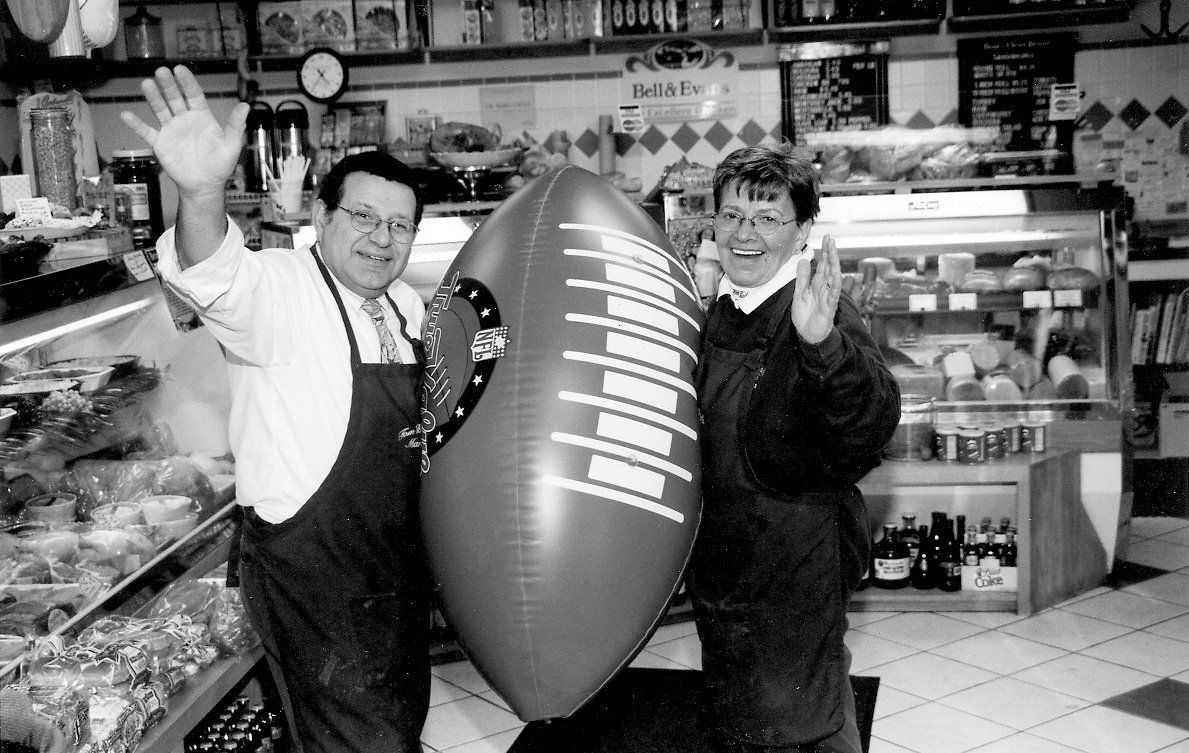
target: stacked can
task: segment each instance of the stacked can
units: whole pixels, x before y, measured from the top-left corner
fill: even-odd
[[[934,455],[938,460],[968,464],[975,464],[1002,459],[1011,454],[1026,453],[1044,453],[1047,449],[1047,424],[1042,421],[1025,421],[1009,420],[1003,423],[938,425],[934,433]]]

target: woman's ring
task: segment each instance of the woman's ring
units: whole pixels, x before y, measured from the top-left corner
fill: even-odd
[[[827,282],[826,284],[825,282],[825,287],[828,289],[832,289],[833,287],[831,283]]]

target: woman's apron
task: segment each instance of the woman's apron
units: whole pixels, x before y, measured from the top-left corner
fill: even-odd
[[[833,504],[806,504],[800,496],[774,497],[760,488],[747,465],[743,441],[751,396],[764,371],[768,347],[788,315],[795,286],[779,294],[773,320],[752,351],[732,351],[704,342],[696,376],[702,417],[703,517],[691,564],[690,583],[702,647],[707,707],[712,733],[720,750],[744,750],[752,746],[815,750],[813,743],[839,734],[848,711],[853,718],[853,699],[848,677],[849,662],[843,642],[846,624],[839,550],[839,509],[846,492]],[[706,327],[707,334],[717,328],[725,301],[716,306]],[[849,750],[845,742],[825,750]]]
[[[428,648],[429,599],[418,525],[421,446],[419,388],[425,355],[419,340],[410,340],[418,359],[416,364],[361,363],[358,345],[341,298],[323,262],[315,255],[320,271],[337,304],[350,345],[352,397],[348,423],[340,452],[323,483],[292,518],[271,525],[246,508],[241,551],[241,587],[250,616],[259,631],[296,737],[306,753],[337,751],[416,753],[428,706],[430,680]],[[405,321],[389,297],[406,339]]]

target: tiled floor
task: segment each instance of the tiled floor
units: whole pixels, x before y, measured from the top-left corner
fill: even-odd
[[[1101,587],[1024,619],[1012,613],[853,612],[847,641],[854,656],[853,673],[881,677],[869,753],[1189,753],[1189,520],[1176,518],[1135,518],[1127,559],[1138,567],[1116,566],[1114,585]],[[427,750],[449,753],[502,753],[510,748],[523,726],[466,661],[435,666],[430,711],[422,738]],[[699,647],[692,622],[662,627],[632,666],[699,669]]]

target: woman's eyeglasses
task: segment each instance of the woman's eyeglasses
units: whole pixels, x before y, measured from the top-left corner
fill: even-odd
[[[386,221],[369,211],[347,209],[343,207],[335,207],[351,215],[351,224],[354,229],[363,234],[369,234],[375,231],[384,223],[388,226],[391,237],[398,242],[409,242],[413,240],[418,229],[417,225],[406,220],[396,220]]]
[[[716,229],[728,234],[737,231],[745,220],[750,222],[756,233],[765,237],[775,234],[781,227],[797,221],[796,219],[782,220],[769,216],[761,215],[749,219],[736,211],[724,210],[715,214],[713,218],[713,224]]]

